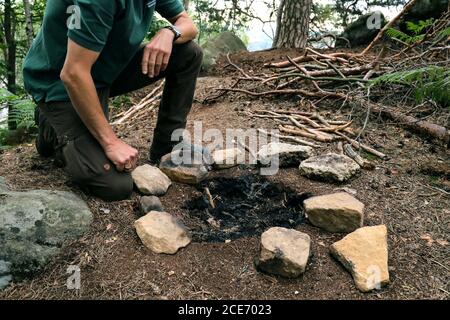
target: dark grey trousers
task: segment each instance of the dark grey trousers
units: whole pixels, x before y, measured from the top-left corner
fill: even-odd
[[[109,97],[113,97],[137,90],[147,86],[162,78],[166,79],[153,140],[150,150],[150,159],[157,159],[170,152],[176,142],[171,141],[172,132],[177,129],[184,129],[186,125],[186,120],[192,104],[196,83],[203,57],[200,47],[194,41],[179,45],[175,45],[167,69],[157,78],[151,79],[141,73],[141,66],[143,47],[137,54],[114,82],[111,87],[98,90],[99,98],[105,115],[109,120],[108,101]],[[72,180],[84,190],[107,201],[123,200],[131,195],[133,188],[133,183],[130,173],[119,172],[106,156],[101,146],[90,133],[78,115],[70,102],[39,103],[40,111],[54,129],[62,146],[62,151],[66,165],[66,169]]]

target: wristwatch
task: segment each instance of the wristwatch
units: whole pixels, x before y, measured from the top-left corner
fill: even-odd
[[[176,27],[176,26],[170,25],[163,28],[165,28],[171,30],[174,34],[175,35],[174,40],[175,41],[182,36],[182,34],[180,30]]]

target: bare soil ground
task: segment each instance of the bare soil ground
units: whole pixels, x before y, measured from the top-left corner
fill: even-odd
[[[139,217],[137,192],[130,200],[116,203],[107,203],[83,194],[71,186],[62,170],[55,167],[50,160],[39,158],[32,144],[25,144],[0,153],[0,173],[13,190],[46,189],[73,190],[86,200],[95,216],[91,229],[82,239],[65,245],[60,255],[35,279],[12,285],[0,294],[2,299],[440,299],[449,299],[450,266],[449,262],[450,172],[449,154],[446,147],[409,133],[396,125],[374,116],[369,121],[364,141],[390,156],[387,160],[374,159],[377,169],[364,172],[348,183],[337,185],[309,180],[301,176],[296,168],[284,169],[268,179],[300,193],[309,192],[316,195],[331,193],[341,188],[350,188],[357,191],[356,197],[366,204],[365,225],[387,224],[388,230],[390,285],[377,292],[363,294],[357,290],[349,273],[329,255],[329,246],[344,236],[324,232],[303,221],[296,228],[312,237],[312,253],[306,273],[297,280],[288,280],[259,273],[255,270],[254,259],[258,252],[259,233],[235,239],[230,242],[201,242],[193,243],[173,256],[154,254],[144,247],[135,233],[133,223]],[[224,132],[228,128],[273,128],[278,124],[266,119],[252,120],[242,113],[246,110],[284,108],[294,110],[303,110],[295,97],[276,97],[269,99],[256,99],[234,94],[224,96],[208,106],[198,103],[206,96],[214,92],[213,88],[232,81],[233,70],[221,63],[210,76],[199,79],[197,99],[189,118],[188,128],[192,129],[194,121],[201,121],[204,129],[216,128]],[[120,134],[123,139],[139,149],[141,165],[145,163],[156,117],[154,113],[121,127]],[[175,183],[161,200],[167,211],[181,218],[189,227],[195,227],[195,221],[184,204],[200,194],[195,187]],[[353,110],[341,106],[341,101],[319,103],[320,112],[336,119],[353,115],[357,126],[361,126],[365,116],[365,110]],[[280,60],[287,52],[272,51],[258,53],[233,55],[232,60],[247,68],[258,67],[264,62]],[[81,266],[82,290],[67,290],[66,285],[66,270],[69,265]],[[239,177],[258,172],[246,166],[212,173],[211,177]],[[136,102],[151,89],[146,89],[131,99]],[[336,150],[336,145],[327,145],[319,151]]]

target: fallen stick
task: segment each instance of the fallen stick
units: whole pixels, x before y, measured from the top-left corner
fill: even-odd
[[[311,131],[311,129],[309,130],[301,130],[288,128],[281,126],[279,126],[279,131],[287,133],[297,135],[312,139],[317,141],[326,143],[334,141],[334,137],[327,135],[322,135],[317,132]]]
[[[314,61],[314,59],[320,60],[324,58],[321,58],[308,55],[304,55],[291,59],[294,61],[298,63]],[[281,61],[283,62],[273,63],[268,63],[263,66],[267,67],[282,68],[291,66],[291,63],[288,61]],[[334,57],[347,58],[351,58],[353,54],[339,52],[341,53],[333,53],[329,54],[329,56]]]
[[[374,149],[364,144],[360,143],[355,140],[350,138],[343,134],[339,132],[336,132],[337,135],[343,138],[347,141],[354,147],[358,149],[362,149],[376,156],[381,158],[385,158],[386,156],[385,154]]]
[[[154,97],[150,100],[142,104],[135,106],[132,108],[127,112],[119,119],[112,123],[112,125],[117,125],[121,124],[126,120],[142,109],[156,102],[162,95],[162,93],[160,93]],[[151,109],[152,110],[154,109],[155,105],[153,105]]]
[[[375,167],[375,165],[369,161],[363,158],[353,150],[351,144],[345,144],[343,147],[343,149],[347,155],[355,161],[361,167],[368,170],[373,170]]]
[[[342,125],[336,126],[322,127],[318,128],[319,131],[328,132],[330,132],[335,133],[335,132],[344,130],[348,128],[353,122],[354,121],[351,121],[347,123]]]
[[[345,99],[346,96],[343,94],[335,92],[314,92],[301,89],[293,89],[273,90],[261,92],[254,92],[247,90],[235,88],[217,88],[214,90],[222,90],[231,92],[235,92],[242,93],[253,96],[260,96],[280,94],[296,94],[303,95],[309,97],[322,98],[326,98]]]
[[[371,105],[372,110],[376,113],[380,114],[384,117],[392,120],[398,122],[405,127],[410,130],[429,137],[437,139],[446,143],[448,147],[450,144],[450,131],[444,127],[439,125],[434,124],[430,122],[418,119],[414,117],[402,114],[398,112],[376,105]]]
[[[309,146],[315,148],[319,148],[320,146],[310,142],[300,139],[296,137],[291,136],[287,136],[273,133],[270,133],[262,129],[258,129],[257,131],[264,134],[268,136],[273,136],[280,139],[290,140],[291,141],[296,142],[303,145]]]
[[[206,194],[208,198],[208,201],[212,209],[215,209],[216,208],[213,197],[212,196],[208,187],[207,187],[204,189]]]

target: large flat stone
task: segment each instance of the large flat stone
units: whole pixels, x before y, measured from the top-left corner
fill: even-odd
[[[351,178],[360,171],[360,166],[353,160],[347,156],[333,153],[311,157],[301,162],[299,169],[301,174],[313,179],[324,180],[322,181],[345,182]]]
[[[256,264],[259,269],[265,272],[289,278],[296,278],[305,272],[310,252],[310,238],[308,235],[292,229],[288,229],[280,227],[274,227],[263,233],[261,237],[260,250],[260,254],[256,261]]]
[[[187,246],[191,241],[187,228],[182,223],[180,220],[165,212],[152,211],[135,222],[135,227],[138,235],[145,246],[156,253],[175,254],[179,249]]]
[[[344,266],[352,275],[354,279],[356,287],[363,292],[368,292],[374,289],[378,289],[389,283],[388,258],[387,229],[385,225],[379,225],[360,228],[346,236],[341,240],[331,245],[331,253],[337,260],[341,262]]]
[[[304,201],[304,206],[306,214],[310,222],[314,225],[330,232],[351,232],[363,226],[364,212],[364,204],[346,192],[341,192],[327,195],[312,197]]]

